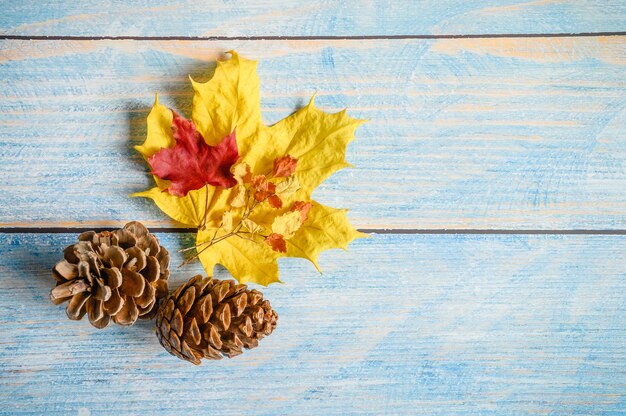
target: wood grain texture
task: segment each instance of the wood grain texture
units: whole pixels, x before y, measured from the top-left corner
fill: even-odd
[[[48,271],[76,235],[0,234],[0,414],[137,414],[243,414],[619,414],[626,406],[626,252],[625,237],[585,236],[418,236],[379,235],[353,243],[349,252],[331,251],[321,257],[322,277],[306,262],[292,259],[280,262],[284,285],[273,285],[264,291],[280,315],[278,329],[256,349],[236,358],[195,367],[171,357],[159,347],[151,323],[143,322],[129,328],[111,327],[98,332],[87,323],[66,320],[63,308],[50,303],[47,296],[54,282]],[[190,235],[158,234],[162,244],[171,249],[191,243]],[[179,284],[201,269],[197,263],[173,272],[172,284]],[[227,277],[221,269],[215,276]]]
[[[57,0],[42,2],[7,2],[0,17],[0,33],[26,35],[119,36],[327,36],[358,36],[446,34],[556,33],[623,31],[626,26],[626,6],[623,1],[609,0],[600,2],[585,0],[481,0],[469,1],[447,0],[395,0],[345,1],[335,0],[319,2],[282,0],[245,1],[241,0],[224,2],[187,0],[170,2],[164,0],[140,1],[115,1],[93,0],[70,2]]]
[[[111,226],[136,218],[150,225],[171,225],[150,201],[127,198],[128,194],[149,187],[146,165],[131,147],[145,138],[145,118],[158,90],[162,101],[185,114],[189,114],[192,94],[187,73],[201,80],[208,80],[216,59],[232,47],[247,57],[259,59],[263,118],[270,124],[291,113],[316,92],[318,105],[331,112],[347,107],[351,115],[372,120],[357,130],[357,140],[349,146],[348,159],[359,168],[340,172],[321,186],[314,196],[322,203],[350,208],[352,222],[360,228],[458,228],[561,229],[575,228],[624,229],[626,222],[626,136],[626,36],[585,38],[408,40],[350,41],[0,41],[0,173],[2,180],[0,219],[1,226]]]

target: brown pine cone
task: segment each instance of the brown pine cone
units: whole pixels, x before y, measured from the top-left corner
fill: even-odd
[[[56,287],[51,291],[51,299],[56,305],[69,300],[66,308],[67,316],[73,320],[80,320],[86,313],[91,324],[97,328],[105,328],[111,320],[120,325],[132,325],[139,317],[151,319],[156,313],[160,302],[168,293],[169,263],[170,257],[168,251],[159,245],[158,239],[153,235],[139,222],[130,222],[122,228],[111,232],[105,231],[98,233],[91,231],[80,234],[78,238],[79,242],[66,248],[64,252],[64,259],[54,266],[53,275],[57,281]]]
[[[254,348],[263,337],[271,334],[275,327],[278,316],[271,306],[268,300],[263,300],[263,294],[256,290],[249,290],[246,285],[238,284],[231,280],[222,281],[197,275],[176,290],[162,304],[157,314],[156,323],[157,336],[162,346],[171,354],[197,365],[201,364],[201,358],[214,359],[221,359],[223,355],[231,358],[242,353],[244,347],[248,349]]]

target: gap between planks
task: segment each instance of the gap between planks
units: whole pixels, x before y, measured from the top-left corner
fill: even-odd
[[[528,229],[524,230],[504,229],[358,229],[358,231],[369,234],[414,234],[437,235],[441,234],[464,235],[626,235],[626,229]],[[100,227],[8,227],[4,228],[0,228],[0,234],[47,234],[80,233],[93,230],[97,232],[108,230],[116,227],[110,227],[106,228]],[[150,231],[154,233],[192,233],[198,230],[194,228],[161,227],[149,227]]]
[[[0,35],[0,40],[25,40],[29,41],[48,40],[78,41],[93,40],[126,40],[149,41],[260,41],[282,41],[349,40],[394,40],[427,39],[476,39],[499,38],[549,38],[572,37],[593,37],[626,36],[626,32],[565,32],[561,33],[537,33],[529,34],[523,33],[477,34],[460,35],[456,34],[388,35],[364,35],[308,36],[274,36],[270,35],[250,36],[74,36],[70,35],[64,36],[29,35]]]

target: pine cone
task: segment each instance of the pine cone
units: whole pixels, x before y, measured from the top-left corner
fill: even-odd
[[[91,231],[80,234],[78,238],[79,242],[66,248],[64,252],[64,259],[54,266],[53,275],[57,281],[56,287],[51,291],[51,299],[56,305],[69,300],[66,308],[67,316],[73,320],[80,320],[87,313],[90,323],[97,328],[105,328],[111,320],[120,325],[131,325],[140,317],[149,319],[155,316],[160,301],[168,294],[169,263],[170,257],[168,251],[159,245],[158,239],[153,235],[139,222],[130,222],[120,229],[111,232],[105,231],[98,233]]]
[[[236,284],[231,280],[222,281],[197,275],[170,295],[168,299],[164,301],[157,314],[156,323],[157,336],[162,346],[171,354],[197,365],[201,364],[201,358],[214,359],[221,359],[223,355],[231,358],[242,353],[244,347],[248,349],[254,348],[263,337],[271,334],[275,327],[278,316],[271,306],[268,300],[263,300],[263,294],[256,290],[248,290],[246,285]]]

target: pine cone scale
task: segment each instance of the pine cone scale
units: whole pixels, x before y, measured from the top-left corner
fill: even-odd
[[[126,295],[124,296],[137,297],[142,294],[145,287],[145,280],[142,275],[134,271],[125,268],[122,273],[123,278],[122,283],[120,287],[120,291]]]
[[[177,308],[176,312],[181,316],[186,315],[191,308],[195,299],[196,292],[194,286],[190,286],[184,293],[178,297],[177,302]]]
[[[146,259],[146,264],[145,268],[140,272],[146,280],[150,283],[154,282],[159,278],[161,268],[158,260],[154,257],[148,256]]]
[[[105,301],[103,306],[105,311],[111,316],[115,315],[120,311],[123,306],[124,302],[120,295],[117,288],[112,290],[111,297],[106,301]]]
[[[201,336],[199,327],[195,318],[191,318],[188,325],[187,326],[187,334],[189,338],[193,341],[193,345],[197,345],[200,344],[201,340]]]
[[[69,303],[66,309],[67,316],[73,320],[80,320],[86,313],[86,309],[85,305],[90,295],[88,292],[84,291],[79,293],[78,293],[70,298]]]
[[[101,320],[104,315],[102,301],[95,299],[91,299],[93,300],[87,302],[86,305],[87,314],[89,318],[90,322],[95,322]]]
[[[170,329],[179,336],[182,335],[183,329],[183,319],[180,310],[176,309],[174,313],[170,322]]]
[[[143,291],[140,295],[136,297],[136,302],[139,308],[144,309],[150,307],[155,300],[156,294],[156,288],[149,284],[145,284]]]
[[[102,269],[108,282],[108,286],[112,289],[116,289],[120,287],[122,283],[123,277],[121,271],[116,267],[110,267],[112,268]]]
[[[66,299],[78,293],[83,292],[88,290],[89,287],[83,280],[77,281],[70,280],[60,284],[53,289],[51,293],[54,298],[59,299]]]
[[[129,325],[133,323],[137,320],[139,315],[139,311],[136,305],[133,297],[124,297],[124,302],[120,310],[113,318],[114,322],[121,325]]]
[[[169,320],[171,320],[172,315],[174,311],[175,305],[174,300],[170,297],[164,304],[164,306],[159,313],[169,322]]]
[[[62,278],[63,282],[64,281],[72,280],[78,277],[78,268],[76,264],[71,263],[66,260],[62,260],[61,262],[57,263],[53,269],[55,273],[54,275],[59,281],[58,277]]]
[[[99,278],[94,279],[92,295],[96,300],[105,301],[109,299],[112,293],[112,289],[108,286],[105,286],[104,282]]]

